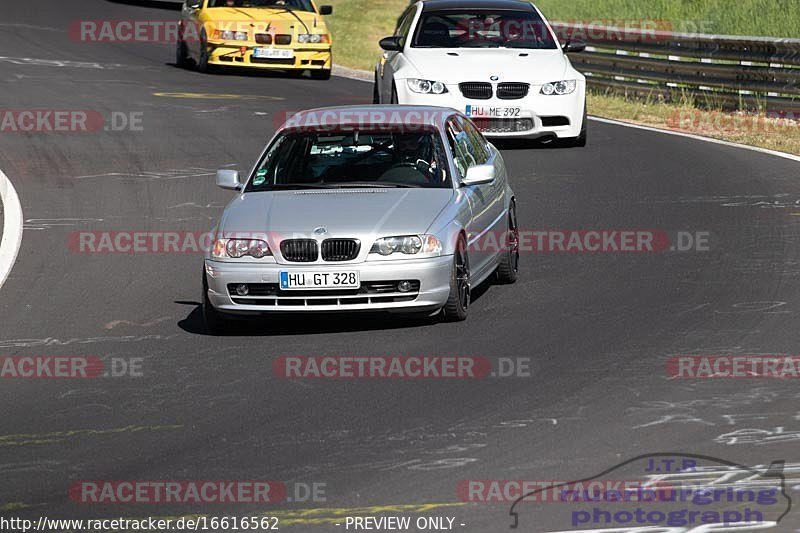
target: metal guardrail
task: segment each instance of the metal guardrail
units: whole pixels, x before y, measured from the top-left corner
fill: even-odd
[[[582,40],[587,43],[587,51],[570,55],[573,66],[586,75],[589,86],[645,98],[657,95],[673,101],[685,95],[701,104],[706,103],[727,108],[759,109],[796,116],[800,111],[800,39],[784,39],[679,33],[663,31],[561,23],[554,23],[553,27],[562,40]]]

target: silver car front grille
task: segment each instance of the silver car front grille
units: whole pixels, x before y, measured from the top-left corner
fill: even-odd
[[[308,263],[317,261],[319,254],[319,250],[317,241],[310,239],[294,239],[290,240],[285,240],[280,243],[281,254],[286,261],[302,263]]]
[[[324,261],[335,262],[351,261],[357,258],[360,251],[361,245],[360,241],[356,239],[328,239],[323,241],[321,246],[322,252],[321,254]]]

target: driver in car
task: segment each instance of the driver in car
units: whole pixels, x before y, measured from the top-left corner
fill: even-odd
[[[420,135],[415,133],[394,134],[395,162],[387,174],[394,174],[395,170],[402,171],[402,169],[414,169],[425,178],[425,183],[420,184],[433,183],[440,175],[442,180],[446,179],[443,174],[437,172],[436,152],[429,135]],[[382,178],[387,180],[387,175]]]

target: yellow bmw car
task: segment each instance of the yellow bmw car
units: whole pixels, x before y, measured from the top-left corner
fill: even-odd
[[[332,6],[318,6],[311,0],[186,0],[183,6],[177,43],[177,65],[183,67],[194,65],[203,73],[214,67],[223,67],[227,66],[283,70],[301,73],[308,70],[315,79],[330,79],[332,65],[331,36],[322,17],[332,13]]]

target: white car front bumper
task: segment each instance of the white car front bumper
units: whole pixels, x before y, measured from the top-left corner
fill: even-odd
[[[585,80],[579,80],[575,91],[568,95],[540,95],[541,85],[531,85],[526,97],[519,99],[501,99],[497,97],[497,83],[493,84],[493,97],[487,100],[469,99],[462,94],[458,84],[447,85],[448,92],[440,95],[415,93],[409,89],[405,79],[396,81],[397,96],[400,104],[450,107],[464,113],[475,121],[486,137],[503,138],[536,138],[550,136],[561,138],[574,138],[579,136],[583,126],[585,106]],[[469,111],[475,107],[500,109],[519,108],[519,114],[506,118],[493,118],[486,122]]]

